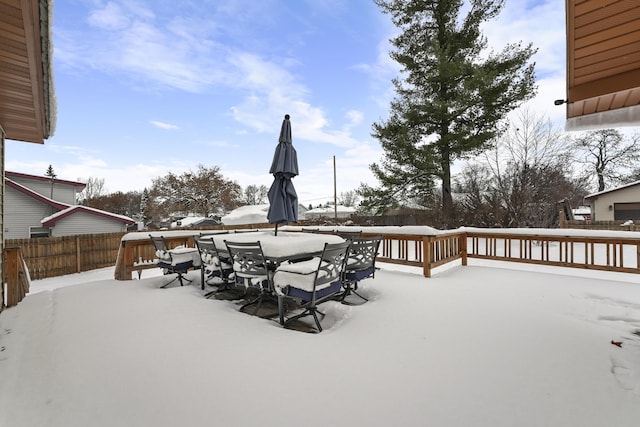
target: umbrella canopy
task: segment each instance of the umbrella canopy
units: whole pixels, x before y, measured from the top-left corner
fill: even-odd
[[[270,205],[267,216],[269,223],[276,224],[276,233],[278,224],[286,224],[290,222],[296,222],[298,218],[298,201],[296,192],[291,179],[298,175],[297,153],[292,144],[291,131],[291,126],[288,113],[283,120],[278,147],[277,145],[271,167],[269,172],[274,175],[274,181],[268,192],[268,197]]]

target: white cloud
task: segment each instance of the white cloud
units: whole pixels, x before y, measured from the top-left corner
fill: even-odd
[[[130,20],[119,4],[112,2],[108,2],[103,8],[92,11],[88,18],[88,23],[98,28],[108,30],[122,30],[126,28],[130,25]]]
[[[171,124],[159,121],[152,120],[150,123],[159,128],[167,130],[176,130],[180,128],[176,125]]]

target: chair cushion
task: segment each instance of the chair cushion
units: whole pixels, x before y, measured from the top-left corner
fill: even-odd
[[[254,276],[244,275],[240,272],[235,272],[235,281],[237,284],[241,284],[247,287],[251,286],[252,287],[256,287],[261,288],[266,290],[269,289],[269,281],[267,276]]]
[[[288,264],[283,264],[276,269],[273,280],[276,292],[281,295],[289,295],[291,291],[284,290],[286,288],[295,288],[308,293],[313,292],[314,286],[315,273],[318,268],[320,260],[317,256],[310,260]],[[329,287],[331,283],[326,283],[317,287],[316,291]],[[326,276],[327,272],[320,270],[319,277]]]
[[[370,267],[360,270],[347,270],[345,273],[345,279],[354,282],[367,278],[373,275],[375,271],[375,267]]]
[[[316,290],[316,300],[318,301],[335,294],[342,290],[342,283],[339,281],[325,285],[323,289]],[[298,299],[305,303],[311,300],[313,296],[313,292],[309,292],[291,287],[286,287],[281,290],[286,293],[284,295],[289,297]]]

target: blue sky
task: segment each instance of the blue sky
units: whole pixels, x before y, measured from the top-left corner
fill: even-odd
[[[103,177],[107,191],[143,190],[157,177],[196,169],[198,165],[219,166],[223,175],[242,185],[272,185],[268,171],[284,114],[291,114],[293,142],[298,154],[300,175],[293,180],[301,203],[315,205],[333,199],[333,155],[336,159],[337,193],[356,189],[361,182],[376,183],[368,168],[383,155],[378,142],[370,136],[372,123],[387,117],[390,99],[394,96],[391,79],[398,75],[398,67],[389,57],[389,39],[397,30],[371,0],[55,0],[53,21],[54,67],[58,113],[56,134],[42,145],[10,141],[6,143],[6,170],[42,175],[51,163],[59,178],[73,180]],[[499,49],[509,42],[533,42],[540,51],[535,55],[539,92],[529,107],[563,126],[564,107],[553,107],[553,100],[565,97],[565,45],[564,2],[557,0],[508,0],[502,15],[484,26],[490,45]]]

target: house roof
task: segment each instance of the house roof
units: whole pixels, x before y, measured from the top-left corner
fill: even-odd
[[[566,129],[571,130],[578,130],[602,128],[626,125],[640,125],[640,9],[636,0],[566,0],[567,38],[567,120]]]
[[[51,0],[0,0],[0,125],[4,130],[6,139],[37,143],[42,143],[55,132],[56,104],[53,80],[51,31],[53,6]]]
[[[5,171],[5,176],[9,178],[22,178],[29,179],[37,181],[43,181],[50,182],[51,178],[49,177],[33,175],[22,173],[7,171]],[[84,189],[87,185],[84,183],[75,181],[63,180],[54,177],[54,182],[60,184],[64,184],[79,188],[80,189]]]
[[[588,195],[584,197],[585,201],[587,199],[596,198],[601,195],[632,187],[640,185],[640,180],[634,182],[617,187],[606,190],[605,190]]]
[[[54,200],[44,196],[10,179],[5,177],[5,185],[8,187],[13,188],[20,192],[41,202],[57,209],[64,209],[70,206],[69,204],[58,202]]]
[[[81,205],[73,205],[41,220],[42,225],[45,227],[53,227],[58,221],[78,213],[85,213],[96,216],[105,218],[116,221],[122,222],[128,225],[131,225],[135,223],[131,218],[121,215],[119,215]]]
[[[50,216],[45,218],[41,221],[44,227],[49,227],[54,226],[56,222],[64,218],[79,212],[84,212],[93,215],[106,218],[125,223],[130,225],[135,222],[130,218],[125,216],[119,215],[93,208],[77,205],[72,205],[56,201],[46,197],[10,179],[5,177],[5,185],[18,191],[36,200],[60,210],[60,211]]]

